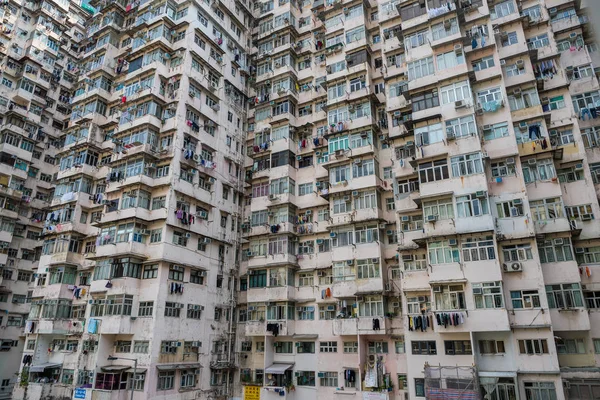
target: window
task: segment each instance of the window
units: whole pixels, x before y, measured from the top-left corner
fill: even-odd
[[[553,400],[557,399],[557,396],[554,384],[553,382],[524,382],[525,392],[526,396],[526,400],[543,399],[548,399]]]
[[[170,280],[179,281],[183,281],[185,268],[181,266],[174,265],[170,265],[169,270],[169,274],[168,279]]]
[[[387,354],[389,350],[388,347],[388,342],[384,341],[372,341],[368,342],[368,354]]]
[[[451,160],[452,175],[455,177],[466,176],[474,174],[483,173],[483,166],[482,162],[481,153],[472,153],[474,154],[469,154],[452,157]]]
[[[469,136],[473,135],[476,131],[474,116],[470,115],[469,116],[452,119],[445,122],[446,128],[446,137],[453,135],[457,138]]]
[[[197,319],[197,320],[201,319],[202,311],[204,308],[203,306],[195,304],[188,304],[187,307],[187,318],[193,319]]]
[[[551,220],[564,217],[562,200],[559,196],[558,198],[553,198],[535,201],[531,201],[530,204],[531,211],[534,221],[538,222],[541,221]]]
[[[462,243],[462,247],[463,261],[467,262],[470,261],[478,261],[491,260],[495,259],[495,248],[494,244],[493,237],[489,236],[484,238],[469,238],[465,239]]]
[[[62,384],[69,385],[73,384],[74,373],[74,369],[63,369],[62,371],[61,382]]]
[[[157,390],[170,390],[174,388],[175,376],[175,371],[159,371],[158,376],[158,381]]]
[[[320,378],[320,386],[329,387],[337,387],[338,385],[338,373],[336,372],[321,372],[322,376]]]
[[[395,349],[395,353],[398,354],[404,354],[405,352],[405,342],[403,336],[402,338],[396,339],[394,343]]]
[[[530,245],[524,244],[519,245],[503,246],[503,257],[505,262],[518,261],[524,261],[533,259],[532,251]]]
[[[421,184],[431,182],[433,182],[449,178],[448,163],[446,159],[443,159],[420,164],[419,165],[419,179]]]
[[[477,193],[464,196],[459,196],[456,198],[457,218],[473,217],[489,214],[489,207],[487,198],[485,192],[477,192]]]
[[[149,350],[149,341],[135,341],[134,344],[133,349],[133,353],[138,353],[147,354]]]
[[[488,56],[477,60],[474,60],[472,63],[473,67],[473,71],[481,71],[495,66],[494,57],[492,56]]]
[[[174,302],[166,302],[165,305],[165,309],[164,316],[171,317],[180,317],[180,311],[182,307],[183,309],[183,304]]]
[[[594,215],[593,213],[591,204],[585,204],[587,205],[570,206],[565,208],[568,218],[572,220],[576,219],[584,221],[594,219]]]
[[[502,284],[499,280],[495,282],[473,283],[472,288],[475,301],[475,305],[477,309],[484,309],[503,308],[503,299]]]
[[[131,352],[132,342],[130,341],[116,341],[115,344],[115,351],[118,353],[127,353]]]
[[[320,342],[319,352],[323,353],[337,353],[337,342],[333,341],[328,341],[324,342]]]
[[[557,238],[538,242],[538,250],[540,254],[540,262],[545,263],[571,261],[573,260],[573,256],[570,238]]]
[[[450,244],[450,241],[447,240],[443,241],[432,242],[428,243],[428,251],[429,261],[431,265],[450,263],[456,262],[460,262],[460,253],[458,248],[456,244]]]
[[[439,99],[437,90],[432,91],[416,95],[411,98],[412,104],[412,111],[415,112],[439,106]],[[396,119],[392,120],[395,121]]]
[[[343,349],[344,353],[358,353],[358,342],[350,341],[352,342],[343,342]]]
[[[423,203],[423,217],[427,220],[429,216],[437,216],[437,220],[445,220],[454,218],[454,207],[451,199],[441,199]],[[422,229],[422,221],[420,225],[415,227],[418,229]],[[405,230],[404,227],[404,222],[403,225],[403,230]],[[417,218],[420,216],[416,216]]]
[[[561,183],[567,183],[574,182],[579,180],[583,180],[584,178],[583,170],[572,168],[574,167],[569,167],[565,168],[557,169],[557,174],[558,178]],[[569,208],[567,208],[567,215],[569,215]],[[592,177],[594,178],[595,174],[592,171]]]
[[[314,320],[314,313],[315,307],[313,306],[298,306],[297,309],[296,307],[297,311],[298,320]]]
[[[569,339],[555,338],[558,355],[559,354],[586,354],[585,348],[585,344],[584,339]]]
[[[496,4],[493,9],[490,10],[490,16],[492,20],[504,17],[511,14],[516,12],[515,4],[513,0],[509,0]]]
[[[293,352],[293,342],[275,342],[274,347],[275,345],[275,353],[284,354],[292,354]]]
[[[365,317],[375,317],[384,315],[383,306],[383,301],[382,297],[378,296],[365,296],[363,301],[359,303],[359,312],[360,316]]]
[[[415,129],[415,137],[417,146],[425,146],[431,144],[442,142],[444,139],[444,133],[442,128],[442,124],[434,124],[418,128]]]
[[[379,261],[378,259],[365,259],[361,260],[356,260],[357,268],[357,278],[360,279],[376,278],[380,276],[380,272]]]
[[[536,355],[539,354],[548,354],[548,348],[546,339],[527,339],[523,340],[518,340],[520,354]]]
[[[148,266],[144,266],[142,277],[142,279],[148,279],[157,278],[158,274],[158,265],[146,265]]]
[[[480,354],[505,354],[505,349],[504,342],[500,340],[479,340],[479,350]]]
[[[197,383],[197,371],[194,369],[187,369],[179,371],[181,375],[180,382],[180,387],[183,388],[188,388],[195,387]]]
[[[152,317],[153,313],[153,308],[154,302],[152,301],[147,301],[145,302],[141,302],[139,303],[139,307],[138,316],[141,317]]]
[[[509,136],[508,123],[499,123],[489,126],[484,126],[483,131],[483,136],[486,141]]]
[[[313,371],[296,371],[295,376],[296,374],[297,385],[300,386],[314,386],[316,385],[315,380],[315,372]]]
[[[583,307],[583,302],[581,288],[579,283],[564,283],[566,284],[550,285],[546,285],[546,291],[548,299],[549,308],[559,308],[563,309],[566,308]]]
[[[553,161],[552,159],[535,160],[533,164],[528,163],[522,167],[523,171],[523,177],[526,183],[530,183],[536,181],[545,181],[550,180],[556,177],[556,173]]]
[[[510,293],[513,309],[526,309],[539,308],[541,307],[539,295],[538,290],[522,290],[518,291],[511,291]]]
[[[444,341],[445,351],[445,355],[468,355],[472,354],[472,348],[470,340],[451,340],[449,341]]]
[[[408,76],[410,81],[417,79],[430,75],[434,74],[435,70],[434,71],[433,57],[429,57],[409,63],[408,64]]]
[[[438,71],[454,67],[461,64],[465,64],[465,57],[462,51],[459,54],[453,50],[453,51],[448,52],[436,55],[436,66]],[[470,94],[467,82],[462,82],[455,85],[466,87],[466,91],[461,95],[465,96],[462,98],[470,98]],[[446,104],[447,103],[462,99],[457,97],[456,100],[451,100],[451,96],[450,98],[446,98],[447,101],[442,103]],[[444,98],[443,94],[445,88],[442,88],[442,98]],[[462,93],[462,89],[458,90]]]
[[[296,352],[298,353],[307,354],[314,354],[315,352],[315,343],[313,342],[296,342]]]
[[[497,161],[491,163],[491,171],[493,177],[506,177],[515,175],[515,167],[514,158],[510,164],[505,160]]]
[[[440,89],[442,100],[442,104],[446,104],[453,103],[460,100],[466,100],[471,98],[471,89],[469,86],[469,81],[465,81],[463,82],[457,82],[450,85],[444,86]],[[459,64],[464,64],[464,56],[461,56],[462,62],[459,62]],[[447,54],[457,54],[453,51]]]
[[[441,285],[433,287],[434,293],[434,298],[437,312],[438,311],[459,310],[466,309],[465,297],[462,285]]]
[[[411,350],[413,355],[433,355],[437,354],[436,343],[435,341],[411,341]]]

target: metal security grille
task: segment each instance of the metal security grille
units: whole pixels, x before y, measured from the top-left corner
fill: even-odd
[[[460,366],[432,366],[426,363],[425,366],[425,396],[427,400],[480,400],[479,384],[475,367],[469,366],[462,367]]]

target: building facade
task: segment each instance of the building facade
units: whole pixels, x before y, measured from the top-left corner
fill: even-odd
[[[336,398],[352,395],[367,399],[436,398],[581,399],[598,396],[600,384],[596,270],[598,242],[597,157],[598,51],[582,1],[467,1],[409,0],[388,2],[327,0],[266,2],[259,6],[253,46],[256,71],[249,118],[246,207],[243,229],[247,237],[240,274],[237,351],[241,352],[240,377],[247,398],[275,399]]]
[[[123,399],[133,390],[135,398],[224,398],[233,391],[235,356],[231,343],[236,333],[232,320],[241,235],[248,66],[247,41],[251,12],[247,3],[230,1],[207,2],[99,1],[81,5],[67,1],[5,2],[3,30],[2,111],[2,244],[2,307],[9,307],[0,319],[2,327],[1,395],[18,399]]]
[[[600,214],[595,185],[600,184],[599,53],[583,1],[405,0],[392,2],[339,0],[246,2],[242,0],[170,1],[93,1],[87,6],[64,1],[4,2],[3,6],[0,146],[1,246],[0,319],[0,399],[125,399],[132,392],[135,399],[298,398],[354,396],[374,400],[456,397],[503,399],[587,399],[600,395],[599,330]]]

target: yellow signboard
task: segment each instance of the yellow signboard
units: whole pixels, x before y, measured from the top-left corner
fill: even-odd
[[[244,386],[244,400],[260,400],[260,393],[261,387],[259,386]]]

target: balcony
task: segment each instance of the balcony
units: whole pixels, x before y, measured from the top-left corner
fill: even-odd
[[[37,323],[37,328],[34,333],[41,334],[65,335],[82,334],[84,330],[82,322],[78,320],[64,319],[58,319],[54,320],[48,319],[40,319]]]
[[[354,297],[362,293],[383,293],[384,291],[383,279],[379,277],[380,278],[375,278],[361,279],[355,278],[355,280],[335,281],[332,286],[332,293],[334,298],[345,298]],[[380,254],[369,254],[374,257]]]
[[[567,18],[563,18],[552,22],[551,25],[555,35],[561,32],[566,31],[572,30],[579,27],[583,24],[588,23],[588,17],[584,15],[585,16],[579,16],[575,14]]]
[[[552,323],[552,327],[554,331],[590,331],[590,318],[587,310],[583,308],[572,308],[570,309],[550,309],[550,316]]]
[[[138,331],[135,328],[135,317],[127,316],[108,316],[100,317],[100,324],[99,333],[103,334],[124,335],[131,335],[133,331]]]
[[[510,331],[511,327],[509,323],[508,313],[506,309],[476,309],[478,310],[458,311],[464,315],[464,323],[459,325],[451,326],[438,325],[434,320],[434,328],[436,332],[444,334],[445,333],[451,334],[456,333],[483,332],[493,332]]]
[[[292,286],[285,286],[273,286],[261,288],[249,288],[247,292],[247,296],[248,302],[258,302],[279,301],[283,301],[294,300],[296,289]]]
[[[570,232],[571,228],[570,224],[567,218],[555,218],[557,219],[552,219],[540,221],[535,221],[535,230],[536,234],[548,234],[562,232]]]
[[[349,318],[347,319],[336,319],[332,321],[333,329],[333,334],[336,336],[356,336],[358,333],[358,318]]]
[[[549,328],[552,324],[548,310],[549,309],[513,309],[508,312],[510,324],[512,328],[528,329]]]

